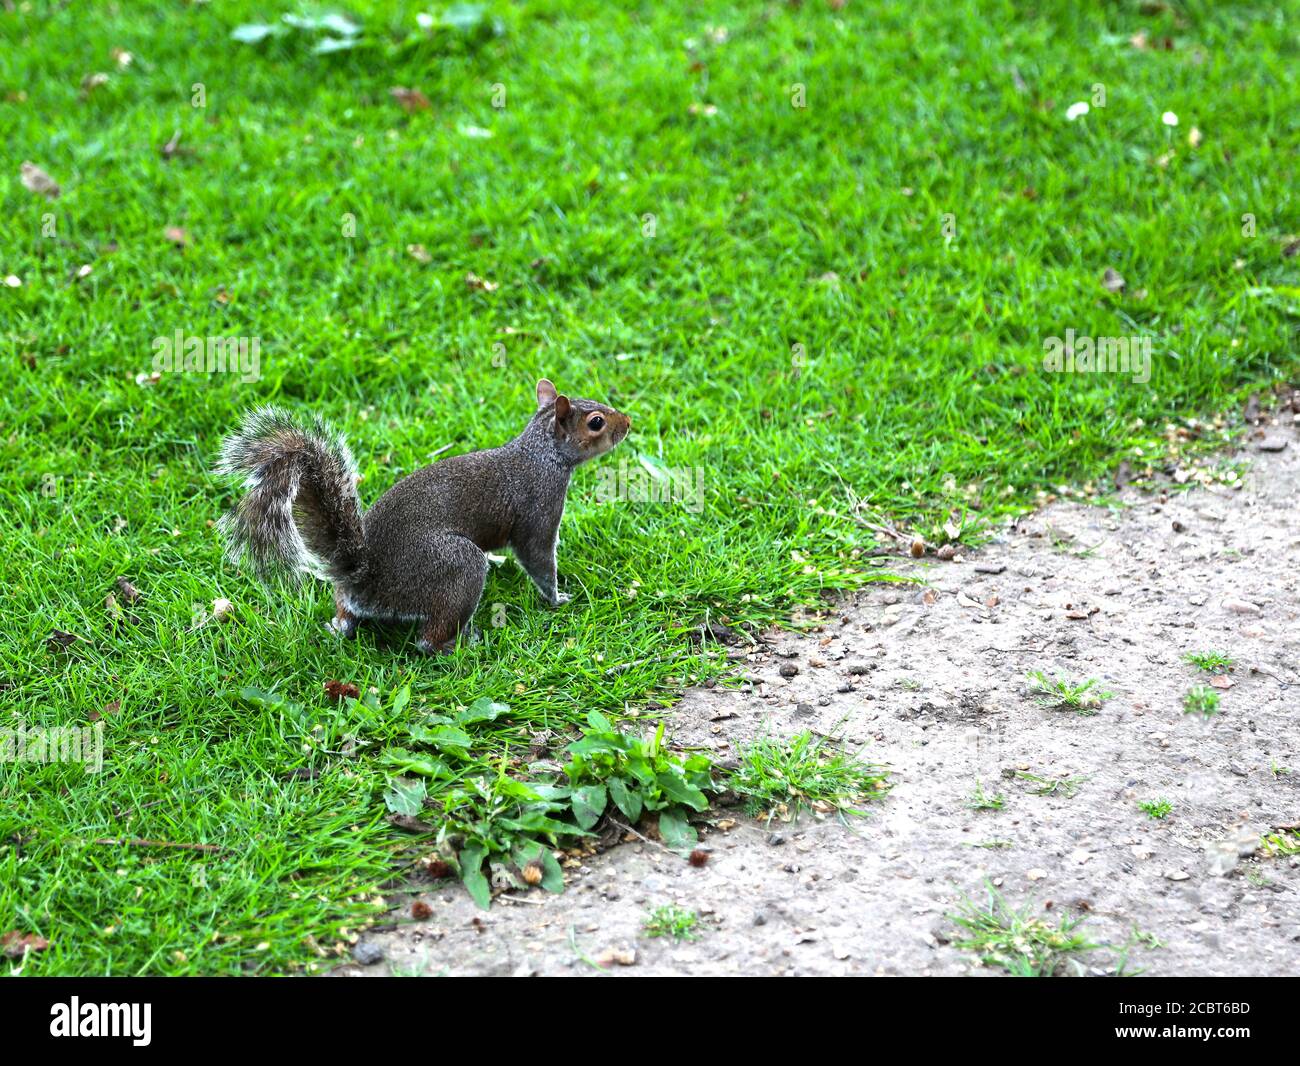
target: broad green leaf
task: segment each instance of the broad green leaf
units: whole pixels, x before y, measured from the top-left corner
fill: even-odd
[[[427,786],[423,780],[395,778],[390,781],[391,789],[383,794],[384,801],[389,811],[397,814],[413,816],[421,812],[427,793]]]
[[[531,782],[531,788],[536,798],[549,801],[563,801],[569,799],[573,791],[571,787],[547,783]]]
[[[269,708],[280,708],[291,705],[284,697],[276,693],[268,692],[252,687],[245,687],[239,691],[240,698],[252,704]]]
[[[621,778],[614,777],[609,780],[608,784],[610,796],[618,808],[633,825],[640,818],[643,806],[639,791],[631,787]]]
[[[653,786],[657,783],[654,769],[643,756],[629,756],[627,763],[627,770],[644,786]]]
[[[543,877],[542,886],[545,890],[557,894],[563,893],[565,885],[564,877],[561,865],[549,849],[542,849],[541,860],[543,868]]]
[[[586,736],[567,745],[565,750],[572,755],[597,755],[601,753],[610,753],[617,754],[620,749],[608,739],[598,736]]]
[[[571,824],[558,821],[547,816],[543,811],[525,811],[517,818],[500,818],[494,824],[502,828],[532,833],[549,833],[555,835],[578,836],[591,836],[588,832]]]
[[[556,894],[564,892],[564,880],[562,868],[549,848],[534,840],[528,840],[518,845],[514,851],[514,863],[521,869],[530,862],[537,862],[542,866],[543,878],[540,884],[543,889]]]
[[[381,765],[392,767],[404,773],[414,773],[431,777],[451,777],[450,770],[444,762],[433,757],[415,754],[403,748],[394,748],[386,751],[381,755],[379,761]]]
[[[590,829],[599,819],[604,812],[608,800],[605,786],[597,784],[573,789],[572,804],[575,820],[584,829]]]
[[[659,818],[659,832],[664,843],[669,847],[678,849],[692,847],[698,839],[696,831],[689,823],[683,814],[674,809],[661,811]]]
[[[472,844],[462,848],[457,858],[461,879],[472,899],[479,907],[486,910],[490,908],[491,898],[490,884],[483,871],[483,863],[487,853],[486,848],[478,844]]]
[[[605,733],[612,733],[616,731],[608,720],[599,711],[593,710],[589,712],[587,717],[588,721],[595,730]]]
[[[456,714],[456,721],[462,724],[469,724],[482,721],[492,721],[501,715],[508,714],[510,709],[507,704],[495,702],[488,697],[480,697],[475,700],[463,711]]]
[[[541,790],[547,786],[532,782],[523,782],[507,777],[498,778],[494,785],[495,790],[499,795],[508,796],[530,803],[534,803],[553,798],[542,794]]]
[[[310,717],[303,707],[279,694],[249,687],[240,690],[239,697],[254,706],[277,712],[284,715],[301,727],[306,727]]]
[[[701,791],[688,784],[673,773],[665,772],[658,774],[656,781],[665,795],[676,802],[684,804],[700,811],[707,809],[707,799]]]
[[[459,727],[450,725],[428,726],[417,725],[410,728],[409,734],[413,742],[430,745],[443,752],[448,752],[462,758],[468,758],[470,749],[473,744],[473,738]]]
[[[392,712],[395,717],[401,714],[409,702],[411,697],[410,687],[407,685],[398,690],[393,699],[392,708]]]

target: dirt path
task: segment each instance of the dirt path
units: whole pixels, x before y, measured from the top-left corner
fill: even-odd
[[[975,558],[960,562],[900,561],[896,570],[929,584],[873,588],[838,608],[807,636],[776,632],[738,661],[746,690],[703,689],[687,694],[669,721],[669,736],[728,756],[760,732],[838,731],[865,759],[892,767],[894,788],[869,819],[761,825],[733,810],[711,811],[710,822],[735,825],[705,834],[711,860],[700,869],[650,843],[621,844],[571,875],[568,891],[477,911],[459,887],[444,883],[423,894],[433,917],[367,939],[374,965],[349,964],[336,973],[591,974],[590,960],[613,950],[612,971],[631,974],[988,974],[949,942],[957,933],[948,915],[990,881],[1017,907],[1031,903],[1049,919],[1083,916],[1092,941],[1129,948],[1127,967],[1161,975],[1300,974],[1300,858],[1254,854],[1261,832],[1300,820],[1300,517],[1300,439],[1288,425],[1267,430],[1271,441],[1289,441],[1282,452],[1259,451],[1258,433],[1240,457],[1251,466],[1242,489],[1200,488],[1166,497],[1125,491],[1122,509],[1058,502],[1007,530]],[[1032,670],[1098,680],[1115,695],[1093,716],[1043,708],[1029,696],[1025,675]],[[1181,656],[1205,650],[1225,651],[1237,660],[1217,715],[1206,721],[1182,713],[1184,693],[1209,679]],[[680,944],[639,935],[647,910],[670,902],[700,914],[700,937]],[[1079,778],[1077,793],[1041,795],[1017,771],[1046,779]],[[976,783],[1005,799],[1001,811],[970,809]],[[1087,971],[1109,972],[1118,953],[1100,948],[1084,957]],[[1163,798],[1173,805],[1168,818],[1152,820],[1136,804]]]

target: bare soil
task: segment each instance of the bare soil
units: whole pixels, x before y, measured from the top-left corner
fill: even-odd
[[[677,742],[732,760],[753,737],[816,731],[892,771],[893,788],[866,819],[815,816],[766,824],[729,807],[713,810],[701,826],[710,861],[698,868],[651,840],[620,844],[571,872],[566,893],[497,900],[490,912],[478,911],[458,885],[442,881],[419,894],[433,915],[413,922],[407,895],[390,932],[369,934],[344,974],[582,975],[605,970],[626,974],[962,975],[996,972],[956,946],[952,916],[965,897],[982,901],[987,885],[1052,922],[1076,916],[1098,948],[1083,955],[1073,972],[1141,971],[1155,975],[1279,975],[1300,973],[1300,858],[1259,852],[1261,834],[1300,821],[1300,520],[1300,441],[1290,425],[1256,432],[1239,457],[1249,468],[1239,489],[1216,486],[1151,494],[1125,489],[1117,506],[1056,502],[1002,530],[987,546],[959,561],[901,560],[890,568],[921,583],[877,586],[827,610],[806,634],[780,631],[731,649],[741,686],[693,689],[670,714],[667,732]],[[1035,701],[1026,676],[1038,670],[1079,681],[1094,678],[1114,695],[1089,716]],[[1209,649],[1233,656],[1217,714],[1205,720],[1182,711],[1187,690],[1211,679],[1182,656]],[[697,939],[678,943],[641,934],[647,911],[670,902],[698,913]],[[1001,811],[971,809],[976,784],[1005,801]],[[1166,819],[1151,819],[1137,804],[1163,798],[1173,806]],[[1021,773],[1077,785],[1047,795]]]

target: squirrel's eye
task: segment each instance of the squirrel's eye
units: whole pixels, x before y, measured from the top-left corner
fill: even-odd
[[[587,423],[589,431],[598,432],[604,427],[605,421],[603,417],[599,415],[594,415]]]

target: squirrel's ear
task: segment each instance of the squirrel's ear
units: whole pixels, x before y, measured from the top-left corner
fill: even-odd
[[[564,395],[559,395],[555,400],[555,422],[558,433],[560,425],[568,418],[570,411],[570,401],[568,397]]]
[[[539,380],[536,388],[538,409],[544,407],[551,403],[555,402],[557,398],[557,392],[556,388],[550,380],[544,378]]]

